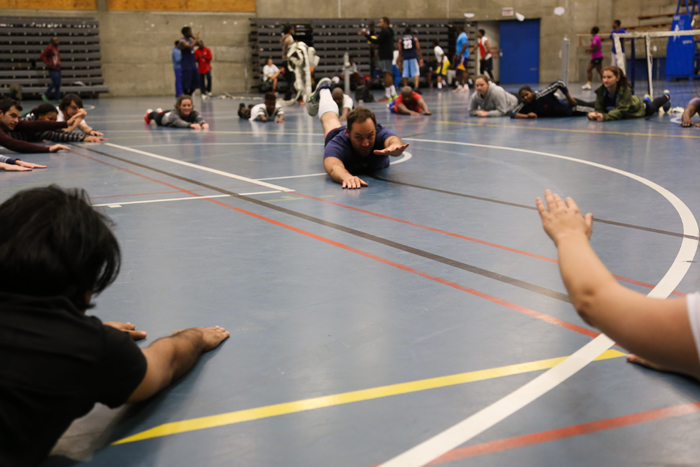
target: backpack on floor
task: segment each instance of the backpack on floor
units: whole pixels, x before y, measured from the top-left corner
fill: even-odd
[[[369,103],[374,102],[374,97],[367,86],[359,86],[355,93],[355,100],[359,102]]]

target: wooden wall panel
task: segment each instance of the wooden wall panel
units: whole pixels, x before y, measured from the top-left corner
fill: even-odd
[[[60,10],[97,10],[97,0],[0,0],[0,9],[37,9]]]
[[[186,11],[211,12],[255,12],[255,0],[108,0],[108,9],[115,11]]]

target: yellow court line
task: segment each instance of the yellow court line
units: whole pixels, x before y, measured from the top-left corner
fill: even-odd
[[[112,443],[115,445],[128,443],[153,438],[266,418],[345,404],[443,387],[549,369],[564,361],[567,357],[555,358],[518,364],[446,376],[415,381],[325,396],[244,410],[174,422],[163,424]],[[625,353],[609,349],[594,360],[603,360],[622,357]]]
[[[676,138],[687,139],[700,139],[700,136],[684,135],[671,135],[665,134],[643,133],[618,132],[608,131],[602,131],[580,130],[543,127],[531,127],[512,125],[498,125],[482,123],[468,123],[448,121],[441,121],[437,123],[444,124],[470,126],[482,126],[496,128],[512,128],[528,130],[547,131],[553,131],[577,133],[592,134],[619,135],[635,136],[656,137]]]

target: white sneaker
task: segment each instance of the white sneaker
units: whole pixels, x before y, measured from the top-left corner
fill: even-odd
[[[463,89],[464,88],[460,85],[461,86],[457,86],[454,91],[462,91]]]
[[[202,100],[204,101],[209,99],[209,96],[205,95],[207,94],[202,94],[201,97]]]
[[[164,110],[161,108],[157,108],[156,110],[157,112],[161,112]]]
[[[210,97],[212,97],[212,92],[207,92],[207,96]]]
[[[440,90],[442,89],[442,83],[438,83],[437,85],[437,89]]]
[[[581,87],[583,88],[581,89],[586,90],[591,90],[592,88],[590,84],[588,83],[587,83]]]

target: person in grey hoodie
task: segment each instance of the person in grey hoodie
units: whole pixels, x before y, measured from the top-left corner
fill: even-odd
[[[144,119],[147,124],[154,120],[158,126],[197,129],[208,129],[209,125],[204,119],[193,107],[192,96],[183,93],[178,99],[175,105],[175,109],[164,111],[161,109],[152,110],[148,109]]]
[[[476,90],[471,99],[469,112],[471,116],[484,117],[500,117],[510,115],[518,104],[518,98],[514,95],[506,91],[501,87],[491,82],[487,76],[481,75],[474,80],[474,85]]]

